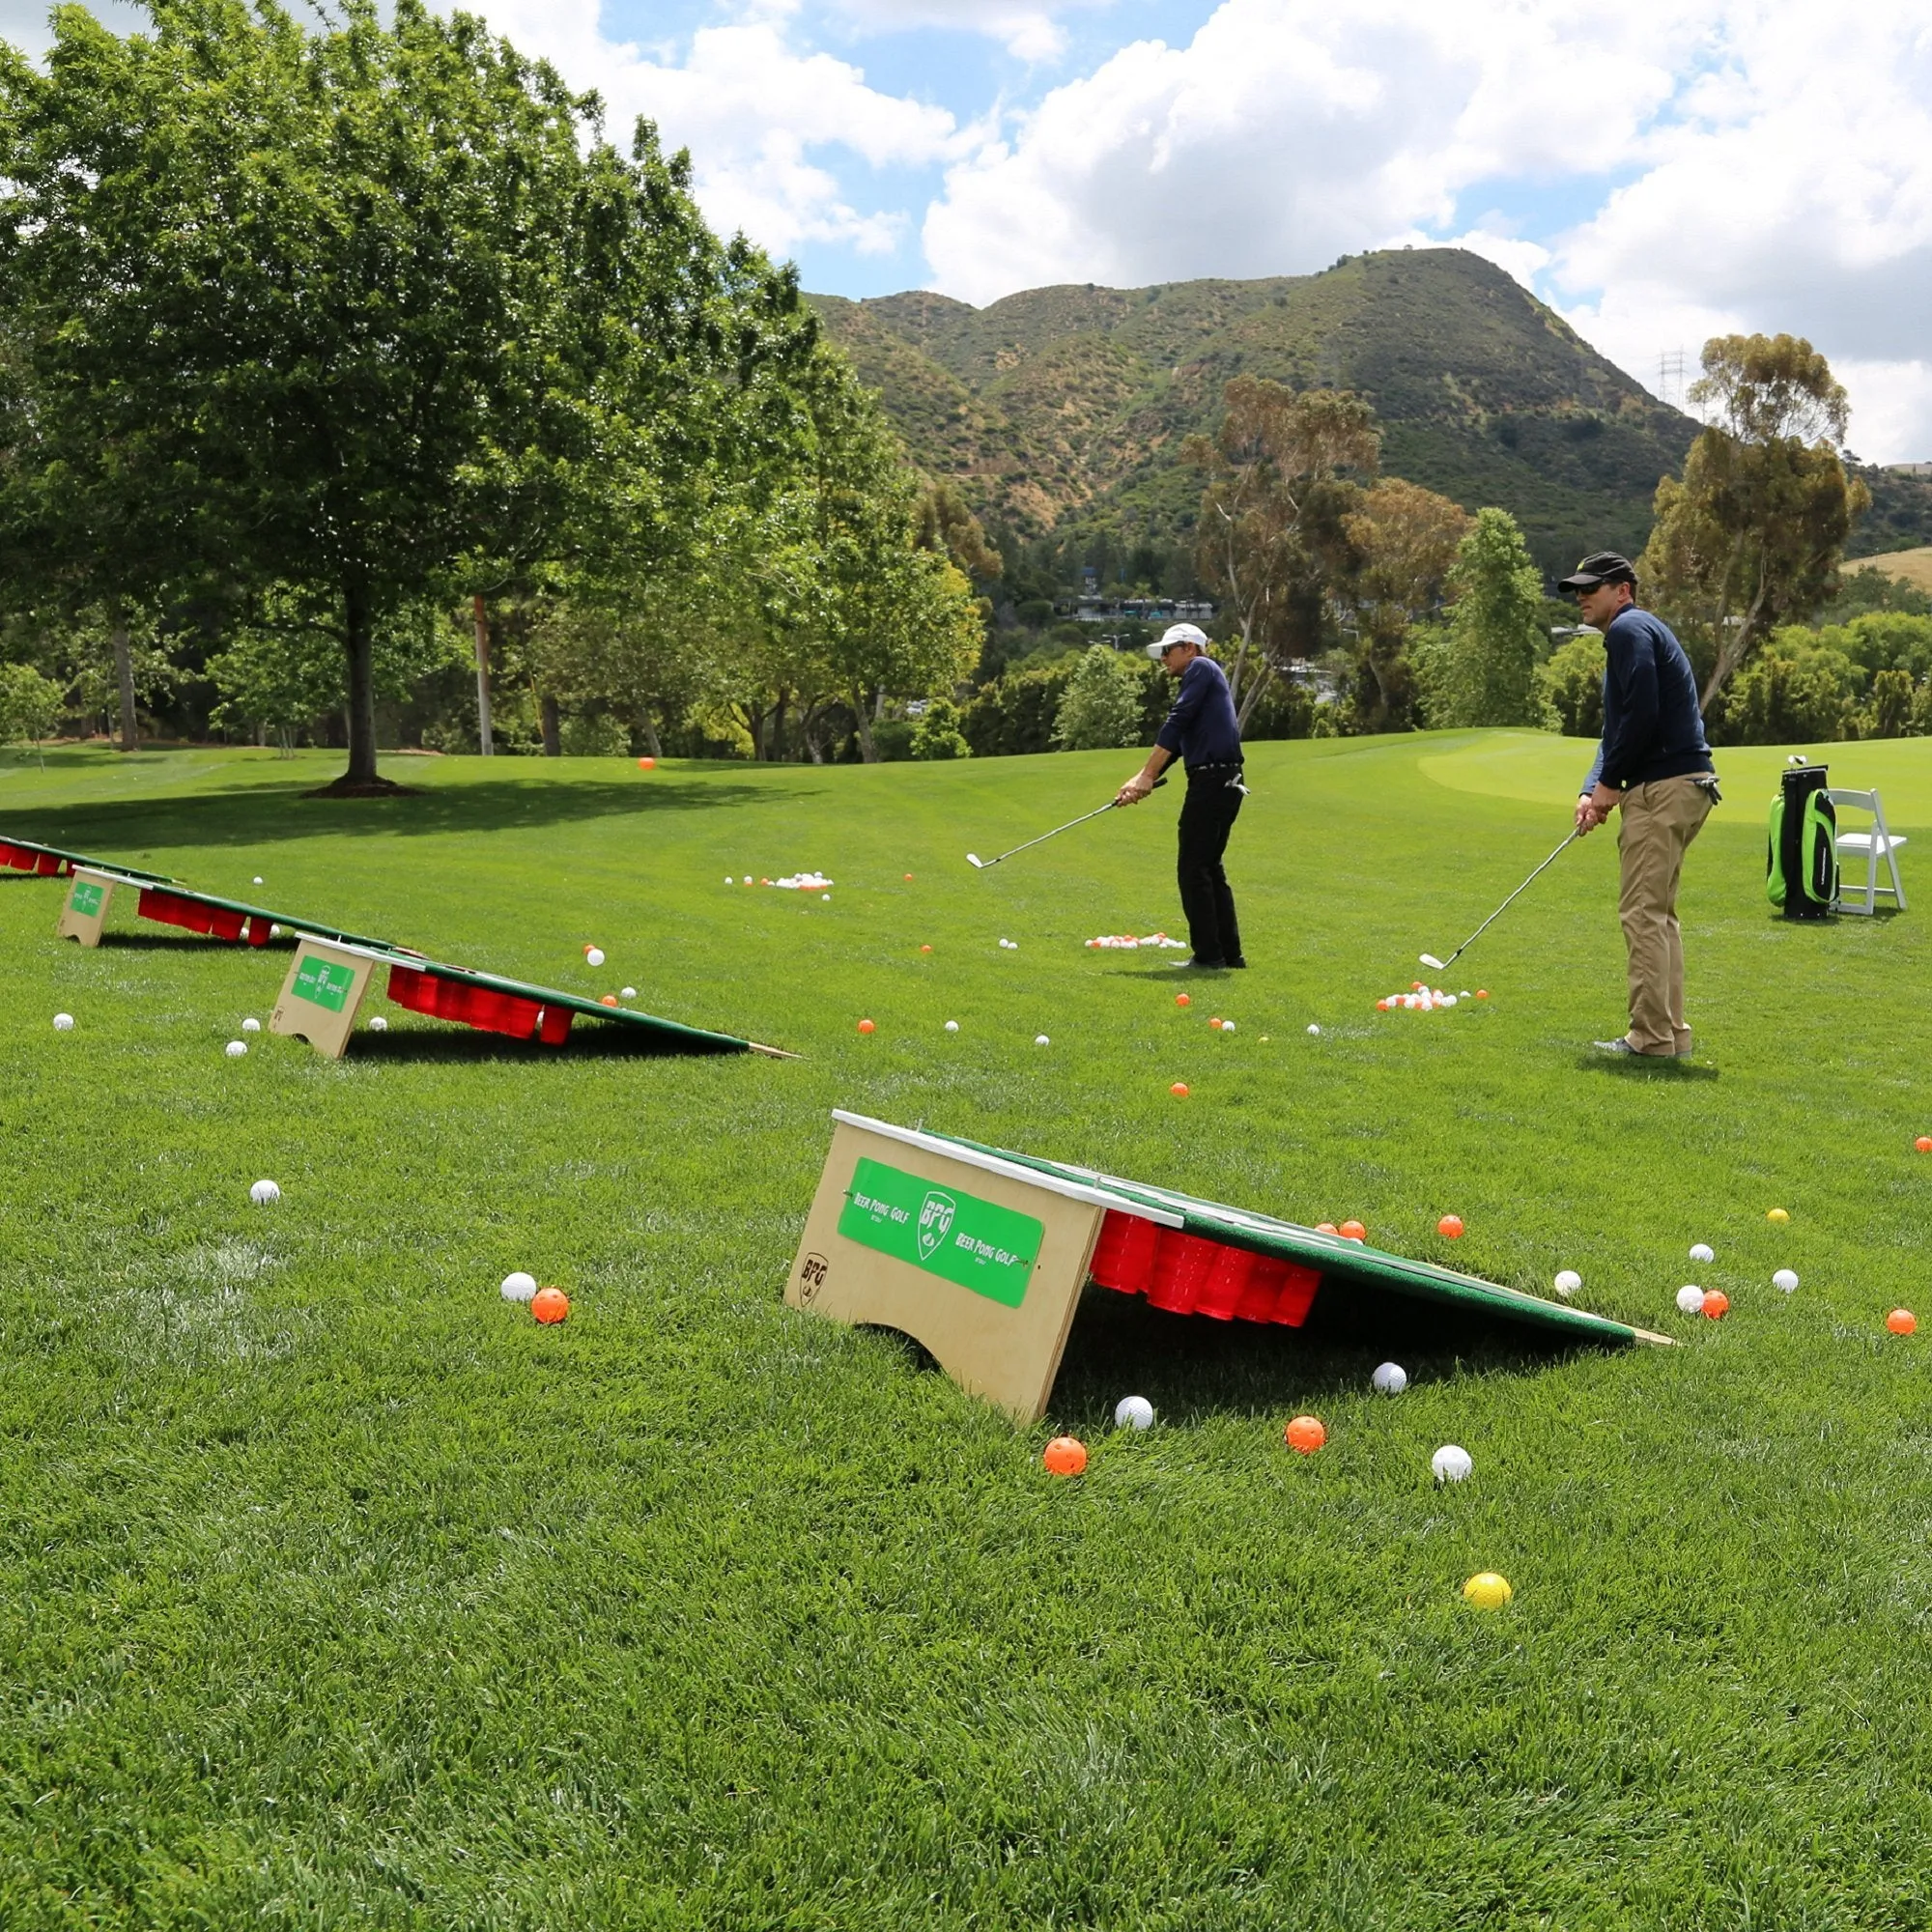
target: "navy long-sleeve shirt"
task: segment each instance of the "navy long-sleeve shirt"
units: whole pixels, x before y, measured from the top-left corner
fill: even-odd
[[[1193,658],[1183,671],[1176,700],[1154,740],[1158,746],[1182,758],[1187,767],[1238,762],[1242,756],[1240,734],[1227,679],[1219,665],[1204,653]]]
[[[1668,627],[1652,613],[1633,606],[1622,611],[1605,633],[1604,724],[1602,743],[1582,790],[1587,793],[1600,781],[1614,789],[1714,769],[1699,709],[1694,674],[1685,650]]]

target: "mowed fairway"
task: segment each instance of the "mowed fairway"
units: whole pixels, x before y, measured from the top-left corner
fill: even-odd
[[[1589,747],[1521,733],[1258,746],[1231,858],[1253,968],[1175,997],[1174,954],[1091,952],[1088,936],[1180,924],[1170,874],[1177,786],[983,875],[965,866],[1105,799],[1138,753],[858,769],[395,759],[425,796],[373,806],[304,800],[338,758],[62,752],[0,769],[0,827],[504,971],[797,1049],[800,1062],[628,1057],[587,1024],[555,1053],[398,1013],[337,1065],[266,1033],[230,1062],[242,1015],[268,1016],[288,960],[135,923],[125,904],[97,953],[52,939],[61,885],[0,877],[0,1926],[1595,1928],[1932,1925],[1932,1160],[1912,1147],[1932,1125],[1932,745],[1833,746],[1833,776],[1888,792],[1913,912],[1787,926],[1763,897],[1763,821],[1780,753],[1723,753],[1727,801],[1690,856],[1684,902],[1695,1063],[1602,1065],[1586,1047],[1624,1024],[1612,833],[1570,852],[1450,975],[1492,1000],[1431,1015],[1374,1011],[1488,914],[1560,837]],[[1540,1292],[1575,1266],[1585,1305],[1681,1337],[1681,1349],[1563,1353],[1429,1330],[1394,1304],[1381,1330],[1293,1335],[1172,1318],[1091,1290],[1046,1423],[1017,1431],[889,1339],[786,1311],[781,1293],[838,1104],[1313,1221],[1360,1216],[1375,1242]],[[571,1293],[571,1321],[546,1331],[497,1293],[512,1267]],[[808,867],[838,881],[830,899],[722,883]],[[1039,1449],[1061,1428],[1090,1443],[1084,1478],[1048,1477]],[[1678,1316],[1674,1291],[1693,1280],[1732,1297],[1721,1323]],[[1463,1578],[1493,1568],[1516,1586],[1501,1613],[1462,1604]],[[1428,1458],[1451,1440],[1474,1456],[1472,1480],[1438,1492]],[[1320,1455],[1293,1455],[1281,1428],[1303,1409],[1328,1425]],[[1145,1436],[1107,1427],[1127,1392],[1160,1411]],[[1368,1372],[1392,1355],[1414,1378],[1398,1400],[1373,1396]],[[1894,1304],[1926,1318],[1917,1338],[1885,1332]]]

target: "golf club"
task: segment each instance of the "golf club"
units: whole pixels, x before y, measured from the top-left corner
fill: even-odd
[[[976,854],[970,852],[966,855],[968,863],[977,869],[985,869],[1093,818],[1117,808],[1117,799],[1104,806],[1069,821],[991,859],[982,860]],[[1151,789],[1159,789],[1167,783],[1165,777],[1155,780]]]
[[[1427,952],[1419,954],[1419,962],[1435,971],[1446,970],[1528,887],[1581,835],[1573,828],[1560,843],[1473,933],[1444,960]]]

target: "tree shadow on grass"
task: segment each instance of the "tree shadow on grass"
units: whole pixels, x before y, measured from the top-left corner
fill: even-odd
[[[723,1058],[740,1054],[749,1061],[761,1058],[728,1045],[714,1046],[669,1038],[640,1029],[593,1024],[584,1028],[574,1028],[562,1044],[551,1045],[470,1030],[392,1029],[383,1032],[357,1031],[348,1053],[357,1063],[387,1065],[545,1065],[567,1062]]]
[[[1663,1056],[1601,1054],[1594,1051],[1577,1056],[1577,1064],[1579,1069],[1617,1078],[1656,1083],[1714,1081],[1720,1077],[1718,1067],[1694,1061]]]
[[[1052,1396],[1053,1414],[1072,1428],[1104,1431],[1122,1395],[1142,1393],[1166,1422],[1197,1422],[1231,1413],[1256,1415],[1366,1390],[1375,1365],[1396,1358],[1414,1379],[1439,1380],[1469,1373],[1539,1374],[1595,1345],[1532,1330],[1475,1312],[1360,1285],[1325,1286],[1303,1328],[1172,1314],[1153,1308],[1143,1298],[1090,1285],[1082,1298]]]
[[[661,838],[666,817],[679,812],[761,807],[790,812],[805,795],[798,788],[660,775],[630,784],[598,781],[545,783],[487,780],[436,786],[402,797],[374,800],[325,800],[309,797],[310,780],[242,785],[173,798],[110,801],[10,812],[5,829],[23,838],[70,849],[111,863],[157,848],[248,846],[323,836],[393,838],[540,829],[583,820],[627,816],[639,818],[640,839]]]

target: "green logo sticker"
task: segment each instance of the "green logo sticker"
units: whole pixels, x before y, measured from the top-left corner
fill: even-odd
[[[332,1012],[341,1012],[355,980],[355,970],[312,955],[303,961],[297,974],[292,990],[296,997]]]
[[[1010,1307],[1021,1305],[1042,1236],[1042,1224],[1035,1218],[955,1189],[943,1188],[891,1166],[862,1157],[839,1218],[838,1233],[845,1237]]]
[[[71,889],[68,910],[79,917],[93,918],[99,914],[103,902],[105,888],[101,883],[77,879]]]

